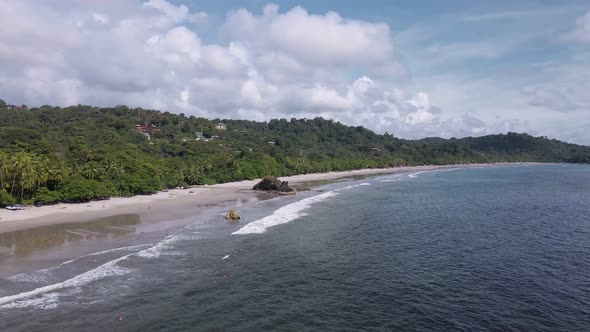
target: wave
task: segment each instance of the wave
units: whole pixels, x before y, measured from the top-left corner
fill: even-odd
[[[153,244],[141,244],[143,245],[138,245],[115,248],[98,252],[93,253],[81,256],[75,258],[64,262],[58,265],[53,267],[32,272],[28,273],[24,273],[11,276],[5,279],[12,281],[17,282],[24,282],[41,283],[47,281],[48,274],[53,271],[59,268],[72,263],[78,260],[89,257],[122,251],[129,251],[137,249],[151,246]]]
[[[416,178],[418,175],[429,171],[419,171],[417,172],[411,173],[407,176],[411,178]]]
[[[278,209],[273,214],[250,223],[246,225],[237,231],[232,233],[232,235],[254,234],[259,233],[263,233],[270,227],[286,223],[307,215],[302,212],[314,204],[335,196],[340,195],[334,191],[329,191],[329,192],[303,199],[294,203],[289,204]]]
[[[55,302],[55,298],[60,296],[59,292],[49,296],[45,293],[55,292],[63,289],[79,287],[94,281],[108,277],[122,275],[132,272],[134,270],[116,266],[119,262],[127,259],[136,253],[131,253],[108,262],[101,265],[96,268],[83,273],[62,282],[49,285],[25,292],[0,298],[0,308],[11,308],[18,306],[38,305],[44,303],[43,301]],[[41,299],[22,301],[41,294],[45,294]]]
[[[95,256],[114,252],[123,251],[129,251],[140,248],[152,246],[152,244],[140,244],[142,245],[138,245],[123,247],[115,248],[98,252],[89,254],[88,255],[80,256],[71,260],[62,263],[58,266],[61,266],[72,263],[78,260],[83,258]]]
[[[197,235],[175,235],[173,236],[169,236],[155,245],[147,249],[137,252],[136,256],[144,258],[156,258],[164,255],[164,252],[173,248],[172,244],[184,240],[195,240],[203,238]],[[182,255],[180,252],[170,251],[165,254],[170,255]],[[193,232],[193,234],[197,234],[199,232]]]
[[[372,184],[370,183],[367,182],[363,183],[352,185],[338,189],[334,190],[335,191],[340,191],[345,190],[362,186],[369,186]]]
[[[124,275],[132,272],[134,270],[119,266],[117,264],[133,256],[145,258],[154,258],[163,255],[164,251],[172,248],[172,244],[181,240],[191,240],[203,238],[195,235],[176,235],[168,237],[154,245],[148,244],[117,248],[78,257],[52,268],[44,270],[40,270],[36,272],[37,276],[41,273],[46,273],[61,266],[71,263],[84,257],[93,256],[112,252],[137,249],[143,247],[152,246],[148,248],[140,251],[130,253],[105,263],[93,269],[75,276],[62,282],[57,283],[37,288],[33,290],[24,292],[10,296],[0,297],[0,308],[21,308],[32,306],[42,309],[48,309],[57,307],[59,297],[70,294],[69,293],[59,292],[65,289],[75,289],[93,282],[107,277]],[[27,281],[25,275],[26,274],[9,277],[16,281]],[[179,254],[175,252],[168,252],[165,254]]]

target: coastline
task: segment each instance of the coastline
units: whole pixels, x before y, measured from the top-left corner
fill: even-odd
[[[229,205],[239,205],[253,199],[266,199],[274,196],[267,194],[256,192],[250,189],[260,180],[245,180],[243,181],[211,185],[193,186],[186,189],[174,189],[167,191],[161,191],[152,195],[140,195],[129,197],[115,197],[105,200],[82,203],[63,203],[40,207],[31,207],[25,210],[18,211],[0,210],[0,233],[29,229],[37,227],[65,223],[90,221],[95,219],[124,214],[138,214],[143,221],[154,222],[163,219],[169,220],[186,217],[205,208],[221,204],[225,202]],[[473,164],[441,165],[383,168],[333,172],[305,174],[281,177],[281,181],[287,181],[293,186],[299,186],[316,182],[329,181],[358,176],[368,176],[401,172],[421,171],[459,167],[463,168],[506,165],[507,164]]]

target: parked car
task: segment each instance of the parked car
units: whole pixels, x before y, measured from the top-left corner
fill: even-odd
[[[36,201],[34,204],[35,207],[41,207],[47,204],[43,201]]]
[[[7,206],[6,209],[14,211],[18,210],[22,210],[26,209],[26,206],[22,204],[15,204],[13,205]]]

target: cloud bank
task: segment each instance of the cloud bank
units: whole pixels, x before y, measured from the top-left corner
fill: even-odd
[[[301,7],[283,9],[274,4],[265,5],[259,13],[239,9],[228,13],[220,26],[214,27],[220,37],[206,43],[199,32],[210,23],[208,14],[163,0],[84,1],[80,0],[46,1],[21,0],[4,2],[0,9],[0,97],[14,103],[72,105],[79,103],[104,106],[123,104],[207,117],[252,119],[261,121],[273,118],[311,118],[320,116],[407,138],[478,135],[518,129],[526,130],[526,122],[502,119],[484,121],[472,114],[452,112],[438,108],[429,93],[412,82],[408,69],[400,61],[389,24],[345,18],[333,11],[321,14],[311,13]],[[567,96],[567,92],[555,92],[547,87],[541,86],[525,91],[533,100],[556,99],[554,95]],[[427,56],[457,57],[458,45],[438,45],[425,51]],[[581,41],[587,27],[583,17],[570,35]],[[587,107],[586,100],[571,107]]]

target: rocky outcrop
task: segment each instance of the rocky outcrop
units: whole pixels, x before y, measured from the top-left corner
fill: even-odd
[[[258,183],[253,187],[254,190],[285,195],[286,194],[294,194],[294,190],[290,187],[289,188],[288,182],[279,180],[278,178],[271,176],[266,176]]]
[[[234,223],[238,222],[241,218],[238,212],[234,209],[233,209],[229,211],[228,212],[225,217],[229,222]]]

